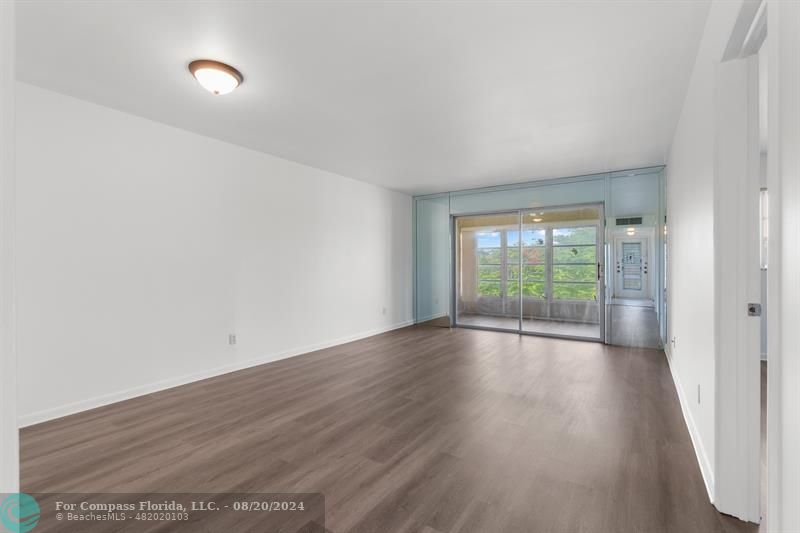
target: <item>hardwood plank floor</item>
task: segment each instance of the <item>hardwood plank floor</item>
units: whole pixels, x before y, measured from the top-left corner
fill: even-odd
[[[637,305],[630,305],[614,304],[609,306],[607,319],[611,321],[611,344],[615,345],[659,349],[663,348],[660,336],[658,319],[654,308]]]
[[[324,492],[328,530],[335,532],[693,532],[753,531],[758,528],[720,514],[709,504],[664,355],[661,351],[475,330],[415,326],[142,397],[23,429],[21,434],[22,484],[26,492],[215,492],[219,491]]]

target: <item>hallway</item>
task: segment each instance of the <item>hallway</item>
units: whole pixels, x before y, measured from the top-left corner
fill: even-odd
[[[608,307],[608,319],[610,323],[610,345],[624,346],[659,349],[663,348],[659,332],[659,325],[654,307],[614,303]]]

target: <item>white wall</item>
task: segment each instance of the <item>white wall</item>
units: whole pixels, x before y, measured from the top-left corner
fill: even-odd
[[[706,484],[712,499],[714,494],[715,408],[714,249],[714,109],[714,85],[715,65],[721,58],[740,8],[741,0],[731,1],[716,1],[712,3],[667,163],[667,219],[669,228],[668,305],[669,326],[668,339],[675,339],[674,345],[668,345],[667,353]]]
[[[800,279],[797,274],[800,270],[800,143],[800,3],[769,0],[768,4],[769,106],[768,128],[769,132],[768,185],[770,192],[769,296],[770,308],[769,347],[768,432],[769,489],[767,519],[768,531],[800,531],[800,406],[800,338],[797,328],[800,323]]]
[[[23,84],[18,83],[18,295],[21,423],[27,424],[235,368],[244,367],[401,326],[411,322],[411,197]],[[228,346],[228,333],[237,334],[237,345]]]
[[[0,492],[18,492],[19,478],[18,435],[16,418],[17,402],[17,364],[15,348],[14,303],[14,251],[13,228],[15,213],[14,207],[15,171],[15,128],[14,121],[15,101],[15,17],[14,2],[0,2]]]

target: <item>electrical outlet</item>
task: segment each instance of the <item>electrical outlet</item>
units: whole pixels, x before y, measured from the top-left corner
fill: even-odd
[[[230,345],[235,345],[237,340],[236,337],[236,335],[232,333],[230,333],[228,337],[229,346]]]
[[[676,344],[676,338],[674,335],[670,340],[670,342],[672,346],[672,348],[675,348]]]

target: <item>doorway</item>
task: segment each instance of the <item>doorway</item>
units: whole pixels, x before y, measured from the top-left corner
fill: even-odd
[[[498,330],[540,335],[604,341],[605,317],[603,271],[603,210],[601,205],[575,205],[566,207],[517,210],[495,213],[486,213],[453,217],[454,249],[455,326]]]
[[[615,240],[615,269],[616,277],[614,285],[614,299],[629,299],[652,303],[653,299],[650,291],[649,276],[649,255],[648,239],[644,237],[620,237]]]
[[[656,308],[657,265],[654,259],[656,250],[655,228],[647,225],[617,227],[610,232],[610,253],[614,271],[610,277],[609,334],[610,344],[625,346],[661,349],[663,344]]]

